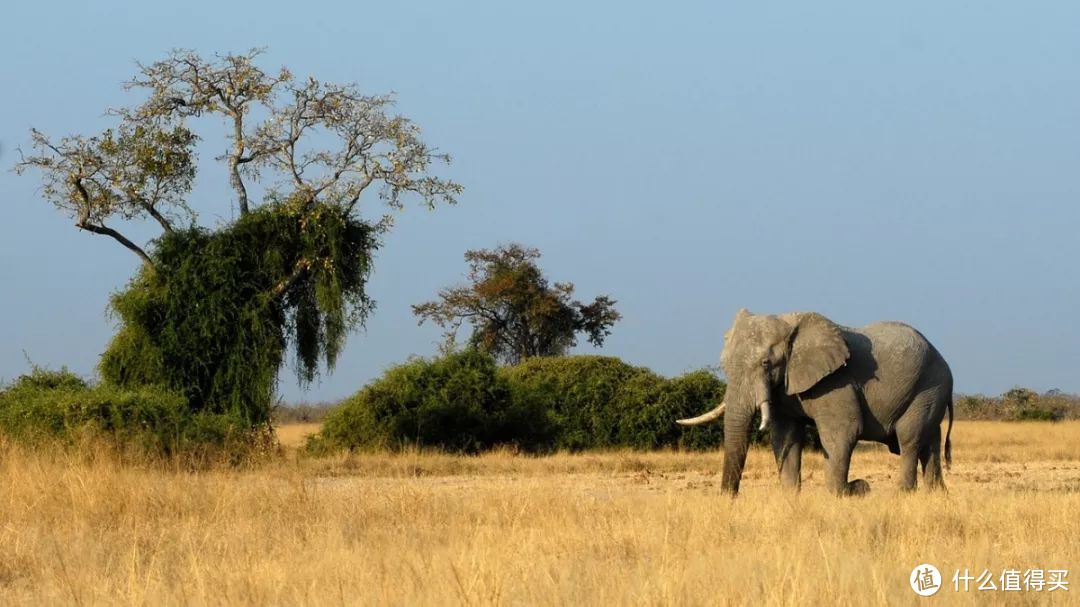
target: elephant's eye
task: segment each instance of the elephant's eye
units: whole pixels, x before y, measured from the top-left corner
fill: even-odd
[[[768,368],[770,365],[770,361],[767,359],[761,361],[761,366],[765,368]]]

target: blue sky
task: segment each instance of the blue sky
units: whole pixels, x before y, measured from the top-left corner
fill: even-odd
[[[131,2],[9,3],[0,30],[0,165],[4,229],[0,244],[0,378],[14,378],[34,363],[90,374],[114,327],[105,314],[108,295],[131,277],[138,260],[111,240],[77,232],[70,221],[38,196],[36,178],[9,173],[31,126],[55,135],[97,132],[110,124],[103,110],[134,101],[119,85],[134,74],[134,61],[154,61],[176,46],[211,54],[267,46],[263,64],[330,81],[355,82],[367,93],[397,92],[400,111],[423,127],[425,139],[456,158],[446,174],[467,187],[459,205],[430,211],[415,205],[402,213],[377,258],[371,289],[379,307],[365,330],[352,336],[336,370],[303,394],[287,370],[281,388],[287,399],[327,400],[349,395],[394,362],[435,352],[439,329],[417,325],[409,306],[464,278],[463,251],[515,240],[540,249],[550,278],[575,282],[581,299],[610,293],[624,316],[602,351],[671,375],[717,362],[723,333],[741,306],[760,313],[816,309],[849,326],[882,319],[904,320],[921,329],[949,359],[960,392],[999,393],[1015,385],[1080,392],[1080,237],[1080,4],[1072,2],[746,3],[521,3]],[[230,197],[216,146],[202,150],[203,168],[193,201],[205,225],[228,220]],[[155,235],[148,225],[127,228],[142,241]]]

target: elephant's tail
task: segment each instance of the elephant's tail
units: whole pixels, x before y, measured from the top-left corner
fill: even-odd
[[[951,447],[951,431],[953,426],[954,408],[953,397],[950,395],[947,406],[948,408],[949,422],[945,439],[944,448],[944,460],[946,469],[950,469],[952,460]]]

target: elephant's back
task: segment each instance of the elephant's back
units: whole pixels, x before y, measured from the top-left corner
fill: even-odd
[[[920,332],[909,325],[899,322],[887,321],[873,323],[857,329],[849,330],[848,346],[852,351],[852,364],[862,368],[853,370],[860,374],[864,393],[868,402],[887,407],[906,401],[930,379],[929,375],[938,375],[941,369],[948,373],[947,367],[934,347]]]
[[[874,322],[857,330],[866,336],[875,358],[882,362],[894,361],[898,364],[902,361],[917,361],[924,360],[931,355],[933,348],[927,339],[918,331],[905,323],[894,321]]]

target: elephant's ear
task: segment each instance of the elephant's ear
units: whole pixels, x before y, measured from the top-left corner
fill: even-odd
[[[806,313],[796,316],[790,340],[790,351],[786,368],[786,391],[788,395],[795,395],[807,391],[824,378],[834,372],[845,364],[850,353],[839,326],[818,313]]]

